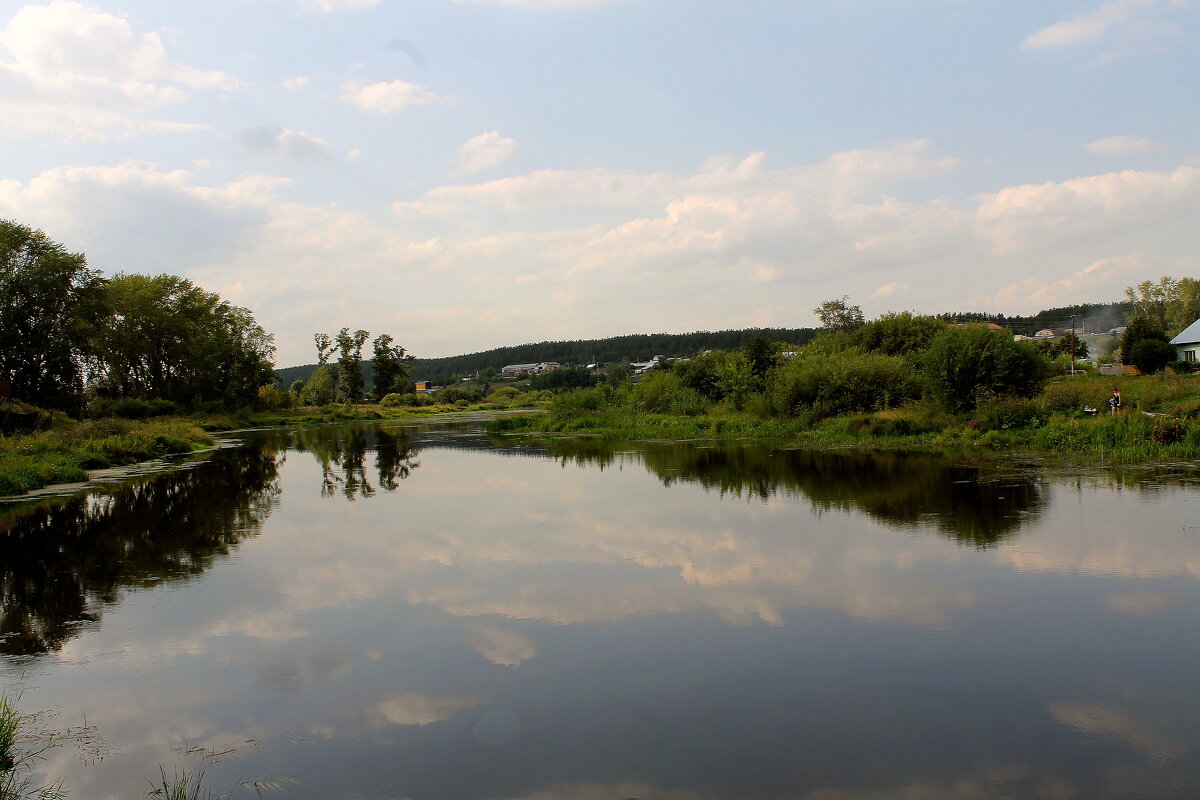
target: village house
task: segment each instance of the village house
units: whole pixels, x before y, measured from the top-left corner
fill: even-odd
[[[1169,342],[1176,348],[1178,360],[1194,363],[1198,361],[1197,354],[1200,349],[1200,320],[1199,318]]]
[[[545,362],[507,365],[501,368],[500,375],[501,378],[514,378],[526,375],[534,375],[549,372],[562,366],[560,362],[552,361]]]

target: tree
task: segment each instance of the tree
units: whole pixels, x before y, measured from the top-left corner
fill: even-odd
[[[99,272],[88,268],[83,253],[72,253],[38,229],[0,219],[0,378],[11,381],[15,395],[36,404],[75,412],[82,404],[84,365],[91,331],[103,315],[99,301],[102,282]]]
[[[1141,373],[1148,374],[1160,371],[1176,358],[1176,348],[1163,340],[1146,338],[1139,340],[1132,345],[1124,363],[1133,364]]]
[[[1031,397],[1039,391],[1049,377],[1050,363],[1031,345],[1025,342],[1014,342],[1007,332],[989,329],[983,325],[969,325],[964,327],[950,327],[935,336],[925,354],[923,368],[930,393],[949,411],[957,413],[972,409],[983,396],[990,394]]]
[[[1156,354],[1159,349],[1153,348],[1139,350],[1138,345],[1144,341],[1153,341],[1166,344],[1168,337],[1159,318],[1150,314],[1135,314],[1129,321],[1122,335],[1121,344],[1122,363],[1133,365],[1143,372],[1155,372],[1167,363],[1156,365],[1158,360]],[[1149,353],[1150,360],[1144,363],[1146,370],[1134,360],[1142,358]]]
[[[909,356],[923,351],[937,334],[946,329],[947,325],[944,321],[934,317],[913,315],[910,311],[883,315],[855,331],[853,337],[853,343],[864,352],[872,352],[888,355]]]
[[[1089,354],[1088,345],[1071,332],[1067,332],[1062,336],[1055,339],[1050,343],[1049,354],[1054,357],[1061,356],[1070,356],[1076,359],[1086,359]]]
[[[333,402],[335,384],[332,370],[327,365],[320,365],[312,373],[308,382],[304,385],[301,397],[305,405],[320,406]]]
[[[407,356],[403,347],[393,345],[394,338],[387,334],[382,334],[373,340],[373,392],[376,398],[380,399],[387,394],[402,391],[404,387],[397,384],[406,382],[411,369],[412,356]]]
[[[334,349],[334,345],[332,339],[328,334],[322,333],[314,333],[314,341],[318,355],[318,359],[317,363],[318,367],[324,366],[327,362]]]
[[[343,401],[357,403],[362,401],[364,392],[364,382],[362,372],[362,348],[369,336],[369,331],[358,329],[351,335],[348,328],[343,327],[334,339],[340,355],[337,364],[337,396]]]
[[[766,338],[761,335],[757,335],[743,346],[742,352],[749,366],[750,371],[757,389],[761,391],[765,384],[767,373],[778,364],[779,359],[776,350]]]
[[[1200,280],[1186,277],[1178,280],[1165,275],[1156,283],[1148,280],[1125,289],[1126,299],[1132,304],[1133,310],[1130,315],[1129,324],[1138,319],[1147,319],[1153,322],[1158,329],[1166,333],[1168,340],[1171,335],[1177,334],[1200,317]]]
[[[858,305],[850,305],[846,295],[841,298],[826,301],[817,306],[814,311],[825,330],[851,332],[863,326],[864,322],[864,316],[861,309]]]
[[[104,283],[102,296],[106,315],[93,340],[92,386],[100,396],[113,397],[161,398],[184,404],[219,402],[226,405],[243,405],[254,401],[260,387],[273,382],[274,339],[261,328],[247,309],[234,306],[182,277],[168,275],[150,276],[118,274]]]

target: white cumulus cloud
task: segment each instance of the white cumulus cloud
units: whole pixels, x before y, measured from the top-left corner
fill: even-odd
[[[381,82],[365,85],[356,81],[349,82],[343,86],[342,101],[355,105],[361,110],[384,114],[396,113],[411,106],[435,104],[448,100],[420,86],[400,80],[394,80],[390,82]]]
[[[470,139],[458,148],[456,155],[457,167],[456,174],[468,174],[499,166],[511,158],[518,151],[519,146],[516,140],[501,136],[498,131],[493,130],[478,135]]]
[[[328,142],[322,138],[303,131],[273,128],[269,126],[255,126],[237,131],[233,138],[236,145],[241,149],[249,153],[270,154],[286,161],[305,163],[325,162],[331,159],[332,150]]]
[[[1021,44],[1024,49],[1048,49],[1079,46],[1094,43],[1114,34],[1146,38],[1177,31],[1175,24],[1160,21],[1156,23],[1146,19],[1161,9],[1175,9],[1183,4],[1177,0],[1111,0],[1094,11],[1069,19],[1060,20],[1029,35]]]
[[[1088,151],[1098,154],[1119,156],[1141,154],[1164,150],[1165,146],[1149,138],[1126,135],[1117,135],[1090,142],[1084,146]]]
[[[196,129],[200,125],[155,119],[146,115],[149,110],[186,99],[190,90],[230,91],[240,86],[237,78],[218,70],[203,70],[170,59],[158,34],[150,33],[137,34],[126,19],[68,0],[56,0],[45,6],[24,6],[11,18],[0,36],[0,43],[10,51],[14,60],[0,63],[0,129],[26,133],[50,133],[76,139],[102,139],[115,134]]]

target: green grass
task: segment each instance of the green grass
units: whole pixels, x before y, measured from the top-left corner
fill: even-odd
[[[782,418],[735,412],[718,405],[702,415],[650,414],[619,402],[597,403],[595,394],[557,400],[546,415],[496,418],[486,426],[491,433],[586,435],[612,439],[677,440],[700,438],[724,439],[753,438],[781,440],[791,446],[867,450],[890,450],[950,454],[984,454],[997,451],[1050,453],[1070,458],[1126,464],[1200,459],[1200,376],[1163,375],[1128,377],[1068,376],[1052,382],[1039,397],[1029,400],[997,398],[964,415],[953,416],[920,402],[899,409],[818,419],[811,417]],[[1107,399],[1115,385],[1122,391],[1125,408],[1118,416],[1107,415]],[[1091,417],[1082,412],[1085,405],[1105,412]]]
[[[135,463],[170,454],[183,453],[213,445],[212,437],[187,421],[163,418],[144,422],[118,419],[105,419],[76,424],[71,427],[33,434],[0,437],[0,495],[13,495],[54,484],[86,480],[88,470]]]
[[[60,800],[66,796],[59,783],[38,786],[34,781],[34,766],[46,750],[58,745],[53,741],[39,743],[22,741],[21,731],[22,723],[21,717],[9,697],[0,694],[0,800]]]

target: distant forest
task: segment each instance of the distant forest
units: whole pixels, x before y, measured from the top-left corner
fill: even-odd
[[[574,365],[641,362],[657,355],[667,357],[689,357],[705,350],[730,350],[740,348],[756,336],[801,346],[816,336],[817,328],[750,328],[711,332],[636,334],[600,339],[543,342],[504,347],[476,353],[440,358],[413,360],[410,377],[414,380],[427,380],[442,386],[468,376],[492,377],[505,365],[551,361]],[[1123,303],[1087,304],[1046,309],[1033,316],[1012,316],[974,312],[953,312],[936,315],[943,319],[956,322],[994,322],[1010,329],[1015,334],[1031,335],[1041,329],[1069,330],[1073,319],[1078,332],[1099,333],[1124,324],[1131,304]],[[297,379],[307,381],[316,365],[310,364],[276,370],[277,379],[285,388]],[[372,386],[372,363],[363,361],[365,385]]]
[[[722,350],[738,349],[759,334],[769,340],[801,345],[811,340],[817,331],[812,328],[752,328],[712,332],[704,331],[680,334],[634,334],[602,339],[544,342],[504,347],[476,353],[433,359],[416,358],[412,363],[412,380],[428,380],[438,385],[454,382],[462,377],[479,375],[485,377],[497,374],[504,365],[550,361],[574,365],[641,362],[649,360],[657,355],[665,357],[688,357],[707,349]],[[316,364],[278,369],[275,374],[285,388],[297,379],[307,381]],[[366,385],[373,385],[370,361],[363,361]]]

